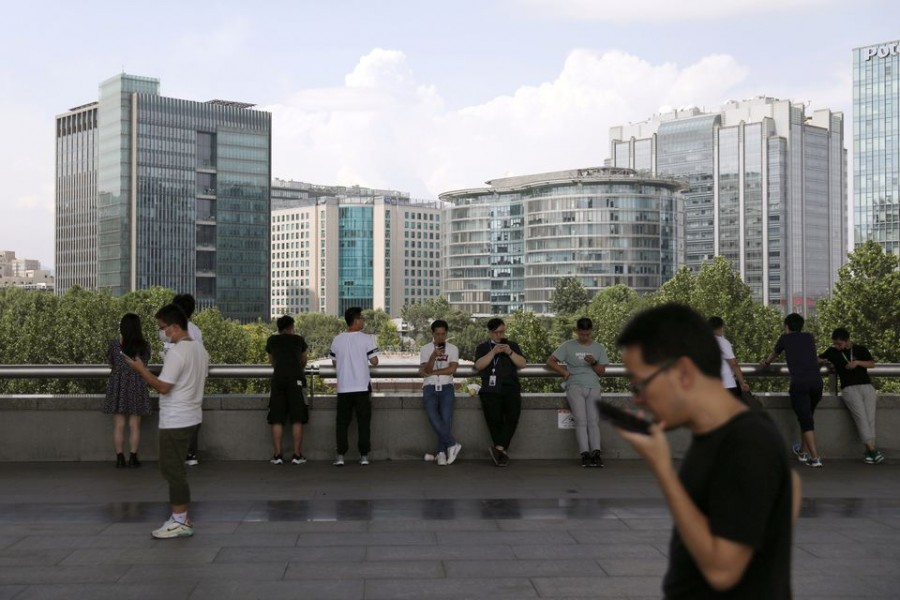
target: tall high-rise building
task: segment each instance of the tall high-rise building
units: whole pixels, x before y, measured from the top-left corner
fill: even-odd
[[[574,277],[592,293],[621,283],[641,292],[653,291],[674,275],[676,267],[679,202],[678,193],[685,185],[674,180],[643,176],[630,169],[596,167],[488,180],[489,187],[447,192],[439,196],[451,205],[446,211],[442,243],[442,293],[453,306],[476,315],[507,314],[520,309],[545,314],[551,312],[552,295],[560,278]]]
[[[900,254],[900,40],[853,49],[853,98],[854,138],[853,142],[854,170],[854,244],[858,245],[870,239],[880,244],[887,253]]]
[[[271,316],[309,312],[321,312],[340,315],[348,308],[354,306],[370,309],[382,309],[393,317],[399,317],[404,305],[423,301],[439,295],[441,206],[440,202],[412,200],[407,193],[356,187],[324,186],[276,179],[272,186],[271,247]]]
[[[61,293],[71,286],[109,290],[116,295],[157,285],[195,296],[200,307],[216,306],[228,317],[248,321],[267,316],[269,303],[269,236],[271,140],[271,114],[251,109],[252,104],[219,100],[199,102],[160,96],[158,79],[120,74],[100,84],[99,101],[72,109],[56,118],[56,254],[57,288]]]
[[[831,292],[847,250],[846,217],[846,152],[843,141],[843,114],[819,109],[808,116],[805,105],[763,97],[726,104],[716,113],[690,109],[659,115],[643,122],[610,128],[610,165],[637,169],[654,175],[680,178],[688,184],[684,212],[684,263],[695,271],[713,255],[729,258],[757,300],[803,314],[814,309],[815,301]]]

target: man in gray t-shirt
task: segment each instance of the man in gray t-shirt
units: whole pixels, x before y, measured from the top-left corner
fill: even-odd
[[[608,359],[606,348],[592,339],[593,325],[591,319],[584,317],[576,322],[576,339],[564,343],[547,359],[547,366],[563,377],[567,401],[575,422],[575,430],[581,456],[583,467],[603,467],[601,455],[599,424],[599,416],[596,404],[601,395],[600,376],[604,374]]]

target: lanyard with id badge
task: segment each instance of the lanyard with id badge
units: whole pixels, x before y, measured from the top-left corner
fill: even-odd
[[[492,372],[488,379],[488,387],[496,387],[497,383],[496,368],[499,361],[500,357],[499,355],[495,355],[492,361]],[[496,346],[496,343],[492,342],[492,345]],[[501,343],[505,341],[502,339]]]

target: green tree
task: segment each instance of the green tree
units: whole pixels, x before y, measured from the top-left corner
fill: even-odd
[[[430,324],[435,320],[440,319],[447,321],[451,333],[461,331],[472,321],[471,315],[458,309],[453,308],[443,296],[439,296],[420,303],[405,305],[400,312],[409,329],[408,333],[420,346],[431,340]]]
[[[531,312],[517,311],[505,319],[507,330],[506,337],[519,345],[529,364],[543,364],[555,348],[552,343],[550,336],[550,320],[544,317],[540,317]],[[550,391],[557,391],[560,382],[548,379],[528,378],[522,380],[522,390],[531,392]]]
[[[469,323],[460,329],[451,327],[447,340],[458,347],[460,359],[474,362],[475,358],[475,351],[478,345],[488,339],[488,334],[483,318]]]
[[[218,308],[208,308],[197,313],[191,318],[201,331],[203,338],[203,343],[209,355],[209,364],[245,364],[250,353],[250,335],[238,321],[225,318]],[[247,387],[246,382],[239,380],[225,380],[217,379],[208,381],[206,387],[207,393],[240,393],[245,391]]]
[[[328,357],[332,341],[338,334],[346,330],[346,324],[343,318],[323,313],[304,313],[296,316],[297,322],[295,328],[298,334],[303,335],[309,347],[309,358],[310,362]]]
[[[620,362],[620,355],[616,342],[617,337],[625,325],[645,304],[641,297],[632,289],[620,284],[600,291],[595,295],[588,309],[588,316],[593,320],[594,328],[594,339],[606,347],[610,363]],[[627,388],[624,379],[605,379],[603,388],[610,391],[623,391]]]
[[[581,281],[573,277],[564,277],[557,280],[551,300],[550,310],[557,315],[572,315],[583,312],[586,308],[590,301],[589,293]]]
[[[376,342],[380,350],[385,351],[395,351],[400,350],[401,342],[399,331],[389,315],[382,309],[368,309],[363,311],[366,321],[364,332],[370,335],[376,336]]]

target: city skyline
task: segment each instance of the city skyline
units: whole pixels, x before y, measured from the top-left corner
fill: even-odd
[[[638,121],[666,109],[694,105],[711,108],[729,100],[765,95],[810,102],[812,110],[826,108],[852,115],[851,49],[898,39],[894,24],[900,8],[878,0],[852,4],[828,0],[805,0],[716,3],[701,1],[673,10],[667,4],[639,1],[615,7],[581,1],[499,0],[494,2],[423,6],[409,2],[316,4],[272,2],[260,13],[248,13],[243,5],[227,2],[212,15],[196,7],[163,2],[140,14],[141,31],[128,28],[138,17],[129,6],[103,11],[103,1],[90,5],[18,6],[8,14],[17,25],[0,43],[8,60],[0,69],[0,123],[8,143],[0,145],[6,219],[0,220],[0,246],[53,267],[53,128],[56,114],[97,97],[96,83],[122,71],[161,79],[165,96],[253,102],[273,114],[273,177],[306,181],[408,190],[414,197],[435,198],[442,192],[480,186],[489,178],[601,164],[608,156],[607,132],[610,125]],[[845,144],[852,153],[849,125]]]

